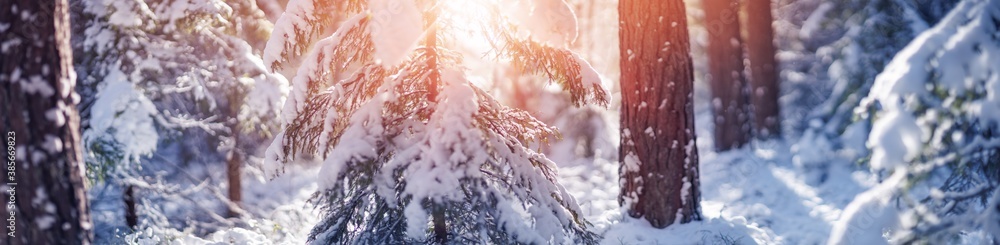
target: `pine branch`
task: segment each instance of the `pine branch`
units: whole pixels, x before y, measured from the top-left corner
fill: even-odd
[[[357,109],[376,94],[376,90],[383,82],[389,73],[379,65],[370,64],[359,70],[355,75],[332,86],[325,92],[318,94],[307,100],[304,107],[291,124],[286,126],[285,140],[290,143],[284,148],[284,154],[294,157],[297,153],[316,153],[325,158],[328,151],[338,143],[344,129],[348,126],[350,118]],[[325,142],[320,140],[324,134],[329,136]]]
[[[501,104],[487,92],[475,86],[471,86],[475,92],[478,98],[479,110],[476,119],[482,130],[486,131],[490,131],[498,135],[505,135],[525,143],[530,143],[534,142],[546,144],[548,140],[554,138],[558,139],[561,136],[556,128],[548,126],[533,117],[528,113],[522,110],[506,106]]]
[[[279,17],[275,24],[277,28],[272,35],[265,50],[265,64],[273,71],[277,71],[291,64],[297,63],[299,56],[307,52],[320,37],[325,32],[333,28],[342,16],[360,13],[367,4],[367,0],[293,0],[287,4],[289,9]],[[283,29],[290,24],[292,30]],[[274,58],[274,50],[280,50]]]
[[[607,106],[610,101],[610,95],[601,83],[595,72],[591,71],[590,77],[585,77],[585,69],[592,69],[576,54],[566,49],[555,48],[529,39],[525,40],[516,37],[517,27],[499,16],[494,16],[492,27],[500,41],[491,43],[496,54],[497,58],[507,58],[519,71],[543,75],[559,85],[570,94],[574,105],[579,106],[589,103],[595,103],[602,106]],[[499,10],[493,10],[494,15],[499,15]]]
[[[371,56],[374,47],[366,30],[369,19],[366,15],[360,14],[353,18],[354,24],[347,23],[330,37],[319,42],[307,61],[315,64],[303,66],[293,81],[298,87],[304,83],[305,93],[296,97],[295,93],[288,103],[300,104],[293,114],[295,118],[288,123],[284,137],[286,143],[282,149],[284,155],[294,158],[297,153],[320,154],[324,156],[330,146],[336,145],[341,131],[347,126],[346,121],[361,103],[375,94],[375,89],[381,85],[389,71],[371,64],[374,60]],[[338,83],[332,83],[331,71],[343,70],[353,64],[366,64],[353,75],[347,79]],[[325,142],[320,142],[320,135],[327,132],[334,136]],[[332,113],[337,113],[334,121],[328,122],[327,118]],[[325,129],[326,125],[332,125],[332,130]]]

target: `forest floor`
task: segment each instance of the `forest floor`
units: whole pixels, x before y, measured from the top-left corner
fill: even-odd
[[[594,230],[604,237],[603,244],[824,244],[834,223],[843,209],[855,196],[875,183],[874,177],[866,171],[856,171],[851,161],[834,153],[822,152],[826,148],[821,141],[779,139],[755,142],[743,148],[721,153],[713,151],[710,128],[703,126],[697,129],[700,161],[703,221],[671,226],[665,229],[654,229],[645,220],[628,218],[618,206],[618,165],[615,155],[616,149],[600,149],[590,158],[579,158],[569,154],[549,154],[559,165],[560,181],[576,198],[588,220],[594,224]],[[215,222],[215,227],[199,227],[203,230],[217,230],[209,234],[198,234],[191,221],[206,220],[203,210],[226,210],[221,204],[210,202],[200,203],[179,201],[170,195],[144,202],[146,210],[156,208],[161,212],[145,212],[144,222],[154,223],[169,220],[173,227],[159,227],[155,225],[135,233],[122,232],[120,198],[95,188],[91,192],[96,199],[92,204],[95,221],[98,225],[98,242],[102,244],[114,243],[151,244],[303,244],[308,238],[309,231],[322,215],[309,200],[317,188],[316,181],[319,164],[287,166],[285,174],[268,181],[251,172],[245,175],[243,208],[247,212],[235,225]],[[819,158],[828,159],[827,169],[805,168],[795,162]],[[221,169],[189,169],[190,175],[223,178],[210,173],[224,173]],[[194,200],[213,200],[208,191],[193,191],[194,195],[186,198]],[[610,127],[604,132],[617,132],[615,118],[607,116]],[[178,189],[191,190],[205,188],[193,183]],[[115,235],[101,234],[109,227],[116,227]],[[699,122],[708,117],[707,113],[699,113]]]
[[[593,161],[594,165],[562,167],[563,184],[577,197],[590,218],[603,233],[606,244],[825,244],[833,224],[839,217],[842,209],[859,193],[875,182],[867,172],[852,170],[848,162],[841,164],[830,164],[828,175],[822,183],[810,179],[813,170],[796,167],[793,162],[796,156],[791,154],[793,146],[781,140],[758,142],[747,148],[721,153],[713,152],[705,141],[699,142],[703,221],[680,225],[674,225],[662,230],[652,228],[645,220],[623,217],[622,211],[617,210],[617,163],[601,160]],[[584,181],[581,177],[583,172],[606,173],[601,180]],[[585,171],[599,164],[604,171]],[[607,193],[595,193],[591,190],[608,190]]]
[[[713,151],[710,116],[706,108],[698,108],[697,144],[699,149],[703,221],[671,226],[662,230],[651,227],[645,220],[629,218],[618,206],[617,197],[619,192],[617,159],[586,158],[573,160],[571,156],[550,156],[557,162],[565,163],[560,166],[561,183],[577,198],[589,220],[604,237],[604,244],[825,244],[834,222],[838,219],[843,208],[858,194],[876,183],[875,178],[866,170],[859,170],[849,156],[835,152],[829,152],[830,147],[822,140],[808,139],[778,139],[766,141],[756,141],[740,149],[720,153]],[[824,164],[801,164],[810,161],[822,161]],[[821,166],[826,169],[802,166]],[[618,132],[616,128],[609,132]]]
[[[866,171],[855,171],[852,162],[832,156],[827,171],[797,167],[794,161],[808,154],[822,154],[799,149],[807,147],[820,147],[817,142],[798,142],[792,145],[784,140],[756,142],[742,149],[721,153],[712,151],[711,138],[699,137],[703,221],[680,225],[674,225],[662,230],[653,228],[645,220],[628,218],[618,206],[618,165],[616,159],[580,158],[553,155],[553,159],[560,163],[560,182],[574,195],[588,219],[604,237],[604,244],[824,244],[841,211],[856,195],[875,183],[874,178]],[[304,242],[312,225],[318,221],[319,213],[307,201],[316,187],[314,180],[319,166],[298,166],[288,169],[289,173],[270,181],[251,181],[247,187],[247,209],[261,218],[251,230],[227,230],[208,236],[206,240],[219,242],[238,241],[253,241],[256,234],[264,235],[268,241],[298,243]],[[707,129],[700,129],[702,135],[710,135]],[[826,172],[826,176],[815,176],[816,172]]]

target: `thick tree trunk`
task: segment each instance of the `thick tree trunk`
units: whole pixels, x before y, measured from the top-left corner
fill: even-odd
[[[13,228],[7,227],[4,236],[5,244],[89,244],[93,236],[84,184],[78,113],[76,108],[79,98],[74,89],[76,83],[72,65],[68,8],[67,0],[0,0],[4,13],[0,15],[0,40],[5,46],[0,53],[0,118],[5,118],[0,125],[0,130],[6,140],[2,155],[8,172],[2,177],[8,187],[3,204],[7,207],[15,207],[14,214],[4,213],[5,226],[14,223]]]
[[[746,93],[746,84],[744,76],[744,63],[738,16],[739,4],[734,0],[702,0],[706,26],[709,32],[709,41],[707,51],[709,58],[709,79],[713,96],[712,105],[715,128],[715,143],[716,149],[722,151],[740,147],[748,142],[750,129],[749,122],[748,100]]]
[[[620,0],[619,5],[620,27],[621,77],[620,84],[622,93],[620,167],[622,188],[619,201],[633,218],[645,217],[654,227],[665,227],[677,221],[684,223],[701,219],[699,204],[700,199],[697,150],[695,142],[693,103],[693,74],[684,2],[680,0]]]
[[[771,0],[748,0],[746,5],[748,34],[747,43],[751,75],[750,84],[750,96],[754,118],[754,135],[763,138],[773,137],[781,134],[778,98],[779,94],[779,83],[776,70],[778,65],[775,58],[776,49],[774,43],[774,37],[772,25]]]

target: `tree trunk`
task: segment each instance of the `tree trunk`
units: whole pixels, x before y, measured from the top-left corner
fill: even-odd
[[[228,195],[230,200],[236,207],[230,206],[227,213],[228,217],[238,217],[239,211],[234,209],[238,208],[242,200],[242,180],[241,169],[243,162],[241,147],[241,125],[239,119],[239,111],[244,97],[234,93],[229,95],[229,117],[232,120],[229,125],[231,141],[231,147],[228,155],[226,164],[228,185]]]
[[[434,240],[436,244],[447,244],[448,240],[447,233],[448,233],[445,219],[445,211],[442,204],[434,203],[432,209],[432,216],[433,230],[435,235]]]
[[[754,135],[761,138],[775,137],[781,135],[778,98],[779,94],[779,83],[777,75],[777,63],[775,57],[776,49],[773,41],[774,37],[772,25],[771,0],[749,0],[746,7],[748,35],[747,42],[751,77],[750,84],[752,107],[754,118]]]
[[[737,1],[731,0],[702,0],[706,26],[709,32],[709,41],[707,51],[709,58],[709,79],[713,96],[712,105],[715,128],[715,146],[717,150],[722,151],[740,147],[748,142],[750,129],[748,124],[749,120],[748,102],[744,74],[744,63],[738,16],[739,5]]]
[[[128,184],[124,192],[123,197],[123,201],[125,205],[125,217],[127,224],[133,231],[137,230],[138,226],[138,217],[136,207],[136,200],[134,192],[134,185]]]
[[[437,52],[436,26],[435,25],[437,13],[433,12],[427,14],[428,17],[425,24],[427,33],[425,39],[425,47],[428,57],[428,68],[430,72],[427,79],[427,98],[428,102],[435,102],[438,92],[438,88],[441,81],[438,65]],[[446,244],[448,241],[448,230],[445,216],[444,203],[431,203],[432,217],[432,221],[434,236],[434,242],[437,244]]]
[[[0,91],[0,117],[4,118],[0,127],[5,140],[3,155],[6,169],[15,171],[4,174],[3,178],[8,187],[3,204],[8,208],[15,207],[14,214],[4,213],[5,226],[14,223],[13,228],[7,227],[4,236],[5,244],[89,244],[93,236],[84,184],[78,113],[76,108],[79,98],[74,89],[76,83],[72,65],[68,5],[66,0],[0,0],[4,13],[0,15],[0,40],[5,46],[0,53]],[[15,15],[9,12],[16,9]]]
[[[238,131],[234,131],[233,140],[233,149],[231,149],[230,155],[227,161],[227,168],[228,190],[229,199],[236,205],[240,205],[242,200],[241,167],[242,163],[239,150],[238,151],[239,144],[238,140],[239,138]],[[236,217],[239,213],[231,207],[228,212],[228,217]],[[237,130],[235,126],[233,130]]]
[[[636,218],[643,217],[655,227],[662,228],[679,221],[683,223],[701,219],[699,204],[700,199],[697,150],[695,142],[693,103],[693,74],[684,2],[680,0],[620,0],[619,5],[620,27],[621,78],[620,83],[622,93],[620,166],[621,190],[618,202],[625,207],[629,215]]]

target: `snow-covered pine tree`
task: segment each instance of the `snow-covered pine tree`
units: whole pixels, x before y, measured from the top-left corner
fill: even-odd
[[[275,119],[287,93],[287,82],[279,75],[272,74],[255,55],[256,51],[242,37],[252,36],[267,26],[246,18],[263,18],[263,16],[234,16],[232,7],[223,1],[152,0],[144,1],[116,0],[74,1],[74,18],[76,65],[80,86],[85,156],[91,179],[102,180],[107,177],[126,185],[137,184],[140,168],[139,163],[168,163],[185,166],[191,163],[220,163],[229,161],[230,166],[251,160],[248,156],[263,151],[264,145],[258,142],[269,140],[279,124]],[[235,179],[230,178],[231,198],[238,199],[239,188]],[[173,152],[157,158],[146,158],[158,149]],[[242,8],[254,7],[243,2]]]
[[[883,229],[872,229],[880,226],[889,228],[890,242],[904,244],[924,242],[931,244],[954,243],[964,233],[980,231],[995,243],[1000,242],[1000,137],[1000,43],[1000,0],[964,0],[934,28],[923,33],[897,55],[877,78],[871,92],[859,108],[874,121],[868,143],[872,153],[870,164],[872,169],[888,175],[878,186],[860,196],[846,208],[841,222],[835,226],[831,242],[837,244],[883,242]]]
[[[811,116],[811,120],[820,120],[823,128],[815,128],[816,133],[832,137],[837,137],[843,134],[856,120],[853,110],[870,90],[877,76],[894,55],[912,40],[917,35],[938,21],[959,0],[930,1],[906,0],[852,0],[848,1],[823,3],[817,11],[825,17],[817,17],[814,22],[824,26],[803,27],[805,32],[814,33],[825,31],[831,33],[843,33],[839,39],[818,49],[819,55],[831,57],[832,61],[827,69],[827,76],[833,85],[829,97]],[[868,122],[862,122],[861,127],[869,127]],[[846,139],[865,141],[861,139]]]
[[[491,44],[490,56],[507,61],[523,71],[544,75],[568,91],[576,105],[592,102],[606,104],[609,97],[594,69],[577,55],[558,46],[577,31],[564,25],[531,28],[551,28],[557,36],[540,37],[524,31],[510,21],[519,17],[505,15],[499,4],[517,1],[473,0],[362,0],[342,1],[330,11],[316,11],[324,1],[293,0],[280,19],[267,49],[268,61],[286,60],[304,50],[298,40],[322,23],[323,15],[349,16],[333,34],[315,43],[299,67],[283,113],[284,129],[265,154],[264,172],[271,177],[280,173],[283,164],[317,158],[323,161],[320,173],[320,189],[315,200],[325,214],[308,239],[317,244],[346,243],[379,244],[428,242],[447,243],[584,243],[596,243],[598,236],[589,229],[573,197],[557,183],[554,163],[528,148],[524,142],[544,142],[558,133],[524,112],[503,105],[468,79],[460,54],[452,50],[460,41],[478,38]],[[561,0],[518,1],[535,6],[534,11],[571,12]],[[527,14],[527,18],[553,17]],[[331,74],[351,74],[340,78]]]
[[[832,136],[840,135],[853,120],[853,109],[871,88],[876,75],[878,75],[894,54],[904,47],[909,41],[928,25],[921,19],[908,16],[913,10],[912,6],[904,4],[900,1],[888,0],[871,0],[869,1],[850,1],[838,4],[838,9],[828,12],[835,16],[845,13],[851,14],[842,27],[846,32],[842,38],[819,52],[831,52],[836,59],[830,66],[828,75],[834,85],[830,97],[815,114],[825,122],[822,132]],[[831,21],[840,21],[832,17]]]
[[[912,0],[851,0],[834,2],[821,1],[815,11],[805,20],[799,33],[805,45],[815,49],[810,66],[801,68],[805,74],[785,73],[785,78],[805,76],[812,77],[822,83],[807,81],[789,91],[816,91],[801,97],[801,102],[817,104],[804,111],[799,111],[804,117],[800,147],[793,148],[799,157],[794,160],[797,167],[806,168],[810,175],[808,182],[819,183],[825,181],[830,157],[843,156],[850,159],[863,158],[870,153],[864,144],[871,129],[871,121],[861,119],[854,111],[863,97],[868,94],[877,76],[894,55],[918,34],[943,17],[943,14],[933,14],[950,8],[959,0],[926,1]]]

